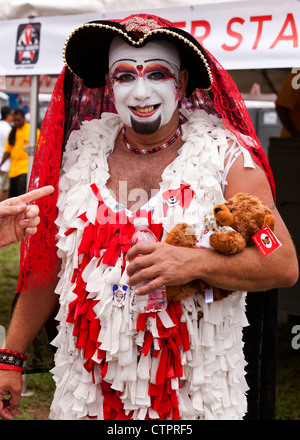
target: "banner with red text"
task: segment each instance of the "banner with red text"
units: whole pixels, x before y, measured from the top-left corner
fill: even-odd
[[[29,94],[31,91],[32,75],[27,75],[25,76],[6,76],[0,77],[0,89],[5,89],[5,93],[16,93]],[[42,74],[44,75],[40,75],[39,82],[39,93],[47,94],[51,94],[54,88],[58,76],[51,76]]]
[[[0,76],[31,75],[57,75],[63,67],[62,52],[65,41],[74,28],[88,21],[99,19],[122,18],[135,12],[152,13],[166,18],[193,35],[217,58],[226,69],[255,69],[288,67],[297,67],[300,63],[299,35],[300,31],[300,0],[288,0],[282,1],[276,0],[254,1],[239,1],[231,3],[216,3],[177,7],[170,7],[170,1],[167,7],[156,9],[148,9],[141,11],[126,11],[102,14],[68,15],[53,17],[35,17],[30,23],[25,19],[1,21],[0,30]]]

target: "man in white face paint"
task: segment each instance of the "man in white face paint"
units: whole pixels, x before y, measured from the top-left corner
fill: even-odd
[[[57,348],[53,372],[56,388],[50,414],[51,419],[161,420],[172,419],[243,419],[247,409],[242,330],[247,322],[245,314],[245,291],[255,292],[294,284],[298,276],[298,266],[294,248],[288,232],[275,207],[270,185],[271,177],[248,114],[241,103],[242,99],[225,71],[201,46],[195,38],[160,17],[139,14],[122,20],[98,21],[82,25],[70,35],[65,48],[66,71],[60,76],[50,108],[49,121],[40,138],[45,139],[40,160],[35,161],[33,182],[45,177],[57,188],[58,198],[42,212],[54,216],[41,219],[41,235],[29,243],[21,270],[20,291],[27,295],[20,295],[6,340],[7,351],[0,356],[0,416],[10,419],[17,413],[21,390],[21,354],[26,352],[37,332],[57,306],[58,333],[53,343]],[[263,260],[253,245],[230,257],[206,248],[190,248],[169,245],[164,240],[171,227],[178,223],[186,223],[198,231],[197,239],[201,242],[205,229],[203,214],[240,191],[256,195],[272,208],[276,223],[276,234],[283,246]],[[179,301],[169,299],[167,309],[160,313],[140,314],[133,307],[135,295],[143,295],[163,286],[182,285],[200,278],[211,285],[235,292],[224,299],[224,308],[217,301],[207,302],[199,293]],[[131,246],[134,217],[145,216],[159,241]],[[95,111],[106,104],[106,83],[115,106],[114,111]],[[44,254],[34,251],[47,238],[50,244]],[[58,227],[57,240],[53,240],[50,220]],[[114,293],[122,288],[123,301],[114,302]],[[143,193],[147,200],[137,202]],[[49,273],[55,277],[43,279]],[[104,217],[98,215],[102,208]]]
[[[185,74],[180,69],[180,57],[177,48],[172,44],[165,41],[156,41],[148,43],[142,48],[132,48],[117,36],[110,45],[109,62],[109,81],[117,111],[125,126],[130,127],[137,133],[151,135],[157,132],[161,126],[168,124],[171,120],[178,124],[178,104],[180,96],[179,85],[179,79]]]

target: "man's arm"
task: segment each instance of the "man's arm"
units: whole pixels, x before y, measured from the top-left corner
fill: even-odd
[[[267,204],[272,211],[275,218],[275,234],[282,244],[281,247],[267,257],[263,257],[255,246],[248,247],[239,254],[229,256],[220,254],[213,251],[210,252],[210,261],[211,266],[207,268],[207,273],[204,280],[209,283],[214,282],[217,287],[227,288],[233,290],[261,291],[281,287],[290,287],[295,284],[298,278],[298,266],[295,248],[287,228],[280,215],[275,205],[268,181],[263,170],[256,163],[254,169],[250,168],[244,168],[242,154],[232,166],[227,178],[228,185],[225,191],[225,198],[228,199],[238,192],[246,192],[255,195]],[[213,260],[217,258],[218,261]]]
[[[238,254],[232,255],[225,255],[210,249],[190,249],[171,246],[165,243],[141,243],[130,249],[127,256],[130,261],[140,254],[144,254],[132,262],[126,269],[130,277],[129,285],[135,285],[145,280],[153,279],[150,283],[138,289],[135,293],[144,294],[164,285],[177,285],[184,284],[194,279],[202,279],[212,286],[223,288],[227,290],[263,291],[278,287],[290,287],[295,284],[298,278],[298,264],[295,249],[288,231],[275,206],[270,187],[263,171],[260,167],[250,168],[244,168],[242,154],[234,163],[227,177],[228,185],[225,194],[226,199],[239,192],[247,192],[257,196],[271,208],[276,221],[275,228],[275,233],[282,246],[269,256],[264,258],[255,246],[248,247]]]
[[[60,268],[60,261],[55,268],[55,273],[54,282],[44,287],[39,287],[35,289],[30,289],[19,296],[13,316],[8,331],[5,343],[5,348],[22,353],[26,353],[37,334],[55,310],[58,303],[58,296],[54,292],[58,279],[58,275]],[[18,407],[20,402],[22,387],[22,376],[20,372],[0,370],[0,418],[8,419],[12,419],[14,415],[19,414]],[[8,400],[3,397],[7,395],[11,395]]]
[[[60,269],[60,263],[58,263],[55,270],[54,283],[49,283],[46,287],[40,286],[35,289],[31,288],[27,291],[21,293],[18,299],[8,331],[6,339],[6,348],[18,352],[25,353],[28,349],[36,336],[45,323],[49,318],[55,309],[58,302],[58,296],[54,292],[58,279],[57,275]]]

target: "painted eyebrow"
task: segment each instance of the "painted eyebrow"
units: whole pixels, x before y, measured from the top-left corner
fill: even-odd
[[[143,62],[150,62],[157,61],[164,62],[170,65],[171,69],[173,67],[171,63],[170,64],[167,60],[161,59],[148,59]],[[120,60],[116,60],[111,66],[110,68],[111,70],[114,64],[119,62],[122,61],[128,61],[135,62],[136,64],[137,60],[133,59],[118,59]]]
[[[121,61],[128,61],[137,62],[137,60],[131,59],[118,59],[120,60],[116,60],[111,66],[110,69],[112,69],[113,65]]]
[[[158,62],[152,62],[145,66],[144,73],[145,74],[151,74],[155,72],[162,72],[169,77],[175,78],[177,76],[173,73],[172,72],[172,68],[171,70],[166,66],[163,65]]]
[[[135,72],[136,74],[136,68],[130,64],[122,63],[119,65],[115,67],[117,68],[111,69],[113,74],[119,73],[122,72]]]
[[[156,61],[163,62],[169,64],[170,67],[173,68],[172,64],[167,61],[168,60],[160,59],[148,59],[144,61],[147,62],[151,62]]]

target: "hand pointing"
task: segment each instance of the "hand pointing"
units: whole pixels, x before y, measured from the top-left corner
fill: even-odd
[[[37,230],[37,227],[40,222],[38,205],[27,205],[27,204],[40,198],[52,194],[55,189],[51,186],[46,186],[39,189],[31,191],[20,196],[7,199],[0,203],[0,247],[8,245],[19,241],[26,236],[35,234]]]

